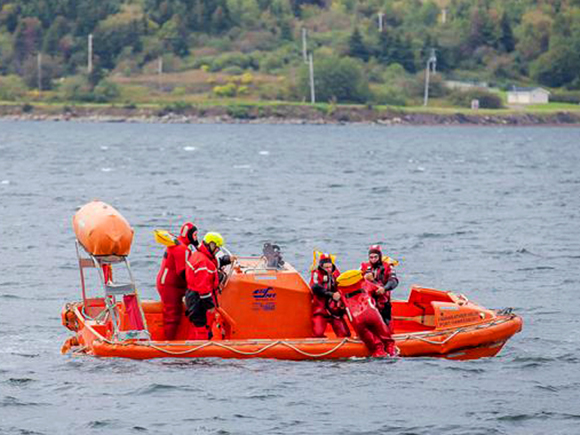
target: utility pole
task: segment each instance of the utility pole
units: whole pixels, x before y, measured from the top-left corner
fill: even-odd
[[[163,58],[161,55],[158,59],[158,87],[160,91],[162,87],[162,82],[163,64]]]
[[[381,12],[379,12],[378,15],[378,26],[379,32],[383,32],[383,18],[385,14]]]
[[[91,74],[93,69],[93,35],[89,33],[88,38],[88,62],[87,69],[89,74]]]
[[[313,58],[311,52],[309,55],[309,65],[310,81],[311,101],[312,104],[315,104],[316,101],[315,96],[314,75],[313,62]]]
[[[425,108],[428,104],[429,92],[429,83],[431,69],[435,75],[436,71],[436,61],[437,61],[435,53],[435,49],[431,49],[431,53],[426,65],[425,79],[424,102]]]
[[[38,51],[37,58],[37,75],[38,83],[39,97],[41,97],[42,93],[42,53]]]
[[[308,63],[307,46],[307,32],[306,28],[303,27],[302,30],[302,47],[303,59],[304,63]]]

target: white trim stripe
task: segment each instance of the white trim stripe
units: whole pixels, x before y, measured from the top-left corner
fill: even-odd
[[[206,271],[213,274],[213,273],[217,273],[217,270],[213,270],[206,267],[194,268],[187,258],[186,259],[186,264],[196,273],[200,271]]]

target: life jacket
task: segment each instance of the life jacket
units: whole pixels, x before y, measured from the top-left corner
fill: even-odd
[[[189,250],[186,257],[186,281],[188,290],[198,292],[201,296],[212,295],[217,289],[219,284],[218,267],[218,261],[215,256],[211,253],[205,243],[201,243],[195,252]]]
[[[361,263],[360,269],[363,274],[363,276],[368,273],[373,274],[374,279],[376,283],[382,286],[386,285],[389,279],[390,279],[394,272],[391,265],[385,260],[381,260],[381,261],[374,265],[369,262],[365,262]]]
[[[334,301],[331,295],[337,291],[336,284],[336,278],[340,275],[340,271],[333,264],[333,271],[330,275],[321,267],[314,269],[311,274],[310,285],[312,292],[312,315],[322,315],[327,316],[331,315],[336,316],[342,316],[344,313],[344,307],[340,301]]]
[[[378,263],[374,265],[369,262],[362,262],[360,269],[363,274],[371,273],[374,278],[374,283],[383,287],[387,285],[388,281],[392,278],[397,279],[392,266],[386,260],[381,257],[381,259]],[[377,303],[378,309],[382,311],[384,307],[390,303],[391,297],[391,290],[386,290],[382,295],[376,294],[376,289],[370,293]]]

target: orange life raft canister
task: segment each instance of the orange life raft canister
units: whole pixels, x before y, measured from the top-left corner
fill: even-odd
[[[76,237],[80,243],[88,253],[97,256],[105,256],[110,255],[125,256],[129,255],[134,232],[127,220],[113,207],[101,201],[92,201],[79,209],[73,218],[73,226]]]

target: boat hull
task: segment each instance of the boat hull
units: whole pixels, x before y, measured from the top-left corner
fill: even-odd
[[[77,334],[66,342],[62,351],[106,357],[115,357],[137,359],[168,358],[261,358],[295,360],[360,358],[369,356],[369,351],[358,338],[327,338],[215,340],[205,341],[190,340],[172,341],[150,340],[130,340],[116,341],[106,337],[107,329],[83,317],[81,304],[68,305],[63,316],[69,329],[75,330]],[[503,314],[499,313],[492,320],[473,325],[434,331],[397,334],[393,335],[401,357],[440,357],[462,360],[493,356],[497,354],[509,338],[522,329],[522,318],[512,313]]]

